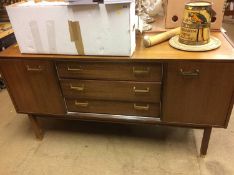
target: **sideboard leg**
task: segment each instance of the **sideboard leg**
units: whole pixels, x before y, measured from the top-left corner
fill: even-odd
[[[208,128],[204,128],[204,130],[201,146],[200,150],[200,154],[203,158],[207,153],[207,151],[209,143],[211,133],[212,129],[212,127],[206,127]]]
[[[35,135],[37,139],[42,140],[44,135],[43,131],[36,117],[32,115],[28,115],[29,119],[31,122],[32,127],[34,131]]]

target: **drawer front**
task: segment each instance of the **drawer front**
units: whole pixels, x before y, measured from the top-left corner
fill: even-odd
[[[105,100],[113,100],[128,101],[151,102],[155,103],[160,102],[161,83],[143,82],[137,82],[115,81],[106,81],[84,80],[61,80],[61,84],[63,93],[65,97],[72,98],[85,98]]]
[[[95,100],[75,99],[66,99],[67,107],[69,112],[73,112],[94,113],[108,114],[119,115],[125,115],[140,116],[151,117],[155,117],[159,118],[160,116],[160,104],[150,103],[142,103],[122,102],[105,101]]]
[[[73,62],[57,62],[57,67],[58,73],[60,78],[69,78],[90,79],[117,80],[121,80],[144,81],[154,81],[159,82],[161,81],[162,73],[162,64],[158,63],[117,63],[95,62],[83,62],[79,63]]]

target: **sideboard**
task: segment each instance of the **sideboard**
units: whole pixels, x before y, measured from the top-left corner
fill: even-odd
[[[43,131],[38,122],[37,117],[46,117],[77,120],[141,124],[166,125],[188,127],[200,129],[204,129],[203,137],[201,147],[201,155],[206,155],[212,127],[227,128],[234,101],[234,50],[222,33],[217,32],[212,34],[221,40],[222,46],[215,50],[207,52],[186,52],[173,49],[165,42],[150,48],[144,48],[140,37],[138,37],[136,51],[132,57],[75,56],[61,55],[39,55],[21,54],[17,45],[11,47],[0,53],[0,67],[8,90],[16,110],[19,113],[28,114],[30,120],[37,138],[43,139]]]

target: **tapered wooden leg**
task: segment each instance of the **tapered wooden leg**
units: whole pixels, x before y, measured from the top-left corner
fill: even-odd
[[[201,146],[200,150],[200,154],[203,158],[207,153],[207,151],[209,143],[211,133],[212,129],[212,127],[207,127],[209,128],[205,128],[204,130]]]
[[[28,115],[29,119],[31,122],[32,127],[34,131],[35,135],[37,139],[42,140],[44,135],[43,131],[36,117],[32,115]]]

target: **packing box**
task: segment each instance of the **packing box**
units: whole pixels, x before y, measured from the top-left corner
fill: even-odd
[[[14,5],[7,6],[7,11],[14,30],[15,34],[21,53],[57,54],[86,55],[102,55],[131,56],[135,49],[135,2],[127,1],[124,3],[94,4],[70,5],[65,2],[43,2],[45,1],[39,3],[29,2],[13,4]]]
[[[165,2],[165,10],[166,16],[165,27],[168,28],[173,28],[178,27],[181,25],[184,9],[186,3],[191,2],[191,0],[179,0],[179,3],[178,0],[164,0]],[[219,30],[222,26],[223,17],[224,13],[224,6],[226,1],[224,0],[204,0],[212,3],[212,6],[215,12],[217,13],[215,17],[213,20],[211,27],[212,29]]]

